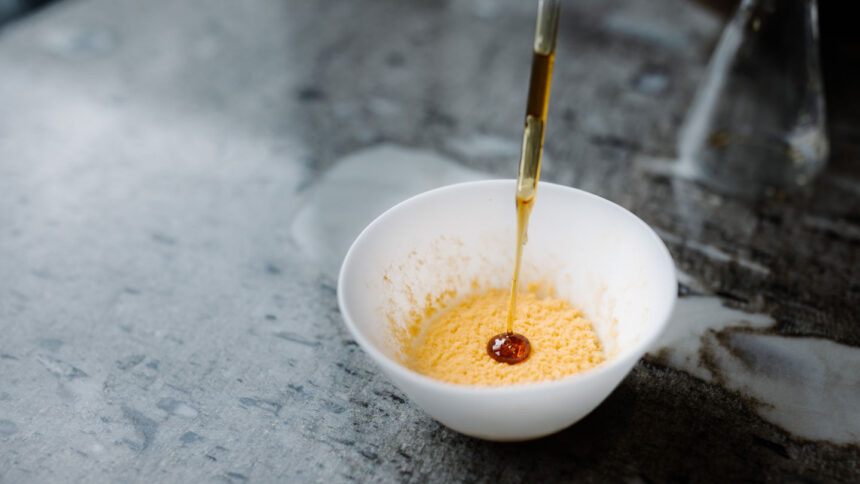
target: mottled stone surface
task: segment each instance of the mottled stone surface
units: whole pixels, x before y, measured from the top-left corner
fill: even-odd
[[[72,482],[495,481],[726,481],[860,481],[860,380],[858,306],[860,302],[860,125],[832,119],[833,158],[826,172],[804,194],[771,196],[754,202],[715,195],[660,168],[674,155],[675,136],[721,25],[717,18],[683,1],[569,3],[563,15],[542,178],[592,191],[632,210],[655,228],[672,251],[681,275],[679,310],[666,337],[591,416],[555,436],[519,444],[495,444],[463,437],[435,423],[379,374],[341,324],[335,295],[337,253],[374,212],[358,208],[356,194],[393,200],[427,187],[409,167],[366,192],[339,189],[399,156],[417,166],[438,166],[438,183],[480,176],[511,177],[515,174],[534,12],[528,1],[145,1],[82,0],[59,3],[0,30],[0,413],[0,482]],[[336,195],[344,213],[331,215]]]

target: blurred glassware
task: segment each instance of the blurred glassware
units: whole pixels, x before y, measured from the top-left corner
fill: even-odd
[[[30,13],[31,13],[48,4],[52,3],[57,0],[0,0],[0,25],[19,19]]]
[[[826,132],[824,91],[819,63],[819,42],[817,0],[743,0],[724,30],[680,131],[677,146],[680,172],[717,190],[731,194],[756,196],[773,189],[789,190],[808,184],[825,166],[829,150]]]

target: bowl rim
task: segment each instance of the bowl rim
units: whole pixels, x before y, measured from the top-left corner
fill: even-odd
[[[569,386],[579,381],[596,379],[627,363],[631,356],[635,356],[634,363],[641,358],[666,329],[677,300],[677,278],[675,265],[670,253],[664,242],[650,226],[629,210],[607,199],[583,190],[549,182],[540,182],[539,188],[555,190],[570,191],[621,211],[644,228],[656,243],[658,250],[669,265],[672,289],[668,303],[662,311],[654,316],[659,322],[658,328],[647,338],[642,338],[628,349],[595,367],[584,371],[552,380],[501,385],[472,385],[447,382],[429,377],[406,367],[383,353],[358,330],[345,299],[344,276],[353,262],[357,245],[385,219],[395,212],[430,197],[434,197],[444,192],[488,186],[509,185],[514,188],[516,179],[489,179],[451,184],[426,191],[406,199],[389,208],[368,224],[354,240],[344,258],[338,275],[337,288],[338,307],[345,325],[361,347],[383,370],[392,372],[398,376],[410,380],[441,393],[449,393],[502,396],[525,391],[548,391]]]

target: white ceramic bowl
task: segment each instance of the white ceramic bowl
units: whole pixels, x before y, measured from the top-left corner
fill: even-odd
[[[665,327],[675,302],[677,286],[673,262],[664,244],[646,224],[622,207],[597,196],[568,187],[542,182],[531,218],[522,269],[523,282],[542,280],[554,284],[557,296],[567,298],[591,319],[606,351],[608,360],[594,369],[554,381],[493,387],[458,385],[433,380],[401,365],[394,336],[411,314],[452,288],[465,295],[472,286],[508,288],[515,250],[515,180],[490,180],[452,185],[426,192],[394,206],[375,220],[358,236],[344,259],[338,282],[338,301],[344,321],[358,343],[407,396],[442,424],[467,435],[491,440],[510,441],[535,438],[558,431],[584,417],[611,393]]]

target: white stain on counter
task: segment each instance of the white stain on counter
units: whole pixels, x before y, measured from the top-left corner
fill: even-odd
[[[763,275],[767,275],[771,273],[769,268],[755,261],[738,256],[730,254],[715,246],[698,242],[693,240],[685,239],[654,227],[655,232],[666,242],[682,246],[688,249],[695,251],[708,258],[717,262],[727,263],[732,262],[748,270]]]
[[[860,349],[836,343],[826,339],[807,337],[794,338],[774,335],[734,332],[722,336],[719,346],[714,345],[713,353],[720,366],[725,379],[724,385],[768,404],[759,406],[758,411],[762,417],[800,436],[814,440],[824,440],[839,444],[860,443]]]
[[[711,296],[679,297],[672,317],[664,332],[649,352],[659,355],[668,365],[711,382],[713,376],[712,371],[703,364],[701,357],[704,343],[714,334],[728,328],[766,328],[773,325],[773,319],[765,315],[748,313],[724,306],[718,297]]]
[[[489,178],[487,174],[467,169],[431,151],[408,148],[391,144],[382,144],[355,152],[338,161],[312,188],[307,195],[305,203],[296,216],[291,227],[291,234],[303,253],[319,265],[326,274],[335,277],[348,248],[364,227],[387,209],[410,197],[431,189],[450,184]]]
[[[668,365],[752,399],[759,416],[799,437],[841,444],[860,444],[860,412],[856,409],[860,398],[860,349],[820,338],[779,336],[760,332],[776,324],[772,317],[725,307],[717,296],[696,296],[680,298],[665,332],[650,351]]]
[[[860,226],[849,223],[842,219],[833,219],[824,217],[809,215],[804,215],[802,220],[804,226],[815,230],[828,231],[837,234],[843,238],[856,241],[860,241]]]

